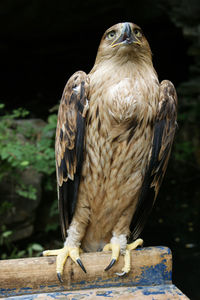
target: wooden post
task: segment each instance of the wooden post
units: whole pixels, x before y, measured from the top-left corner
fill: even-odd
[[[131,270],[129,274],[123,277],[118,277],[115,273],[120,272],[124,264],[122,255],[118,261],[110,271],[105,272],[104,269],[108,264],[111,257],[110,253],[101,252],[95,253],[85,253],[81,254],[82,261],[87,270],[87,275],[74,263],[68,258],[64,270],[63,278],[64,282],[60,284],[56,275],[55,257],[38,257],[32,258],[4,260],[0,261],[0,297],[15,297],[9,299],[18,299],[18,295],[26,295],[25,298],[21,297],[19,299],[36,299],[40,293],[45,299],[59,299],[60,295],[64,295],[66,300],[69,295],[73,295],[73,299],[79,299],[80,295],[84,296],[80,299],[105,299],[106,298],[96,298],[99,293],[105,293],[109,292],[109,297],[116,296],[117,290],[120,294],[127,295],[136,293],[134,297],[140,294],[144,299],[144,287],[146,295],[151,299],[151,294],[162,295],[172,295],[166,299],[188,299],[172,283],[172,258],[171,251],[165,247],[149,247],[132,251],[131,256]],[[124,297],[118,299],[133,299]],[[154,299],[164,299],[166,298],[158,298],[154,297]],[[174,297],[179,294],[179,298]],[[87,294],[86,298],[84,297]]]

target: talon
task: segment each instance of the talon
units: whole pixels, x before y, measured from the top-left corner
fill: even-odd
[[[104,270],[107,271],[110,269],[111,269],[111,267],[115,264],[116,260],[117,259],[112,259],[110,263]]]
[[[85,273],[87,273],[85,268],[80,258],[79,257],[76,261],[81,268]]]
[[[122,277],[128,273],[124,271],[125,272],[119,273],[115,273],[117,276]]]
[[[57,276],[59,281],[61,282],[59,283],[63,283],[63,281],[62,276],[60,272],[57,272]]]

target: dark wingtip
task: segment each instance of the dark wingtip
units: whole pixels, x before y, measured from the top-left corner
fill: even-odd
[[[85,268],[80,258],[76,260],[78,264],[85,273],[87,273]]]
[[[115,264],[116,260],[117,259],[112,259],[110,263],[104,270],[107,271],[110,269],[111,269],[111,267]]]
[[[63,280],[60,272],[57,272],[57,276],[59,281],[61,282],[59,283],[63,283]]]

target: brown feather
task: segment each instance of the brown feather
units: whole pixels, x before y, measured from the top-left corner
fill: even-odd
[[[139,236],[152,209],[156,199],[164,176],[167,168],[168,162],[170,156],[172,145],[174,138],[176,128],[177,108],[177,97],[175,89],[173,85],[170,81],[165,80],[161,82],[160,87],[159,104],[156,117],[154,128],[154,132],[152,140],[152,147],[150,153],[145,176],[143,182],[138,200],[137,207],[134,215],[130,225],[132,233],[132,238],[135,239]]]
[[[66,231],[71,220],[76,206],[78,187],[81,175],[81,166],[83,158],[84,125],[84,121],[88,108],[88,102],[87,98],[89,82],[87,75],[83,71],[78,71],[69,79],[65,87],[59,107],[57,124],[55,148],[56,167],[58,190],[58,199],[61,225],[63,238],[66,238]]]
[[[172,83],[167,80],[161,81],[160,87],[159,108],[157,116],[157,121],[165,120],[165,125],[162,137],[162,145],[158,157],[159,165],[156,170],[153,171],[155,175],[154,176],[154,180],[151,185],[154,186],[156,191],[154,200],[156,199],[159,189],[166,171],[167,166],[171,151],[172,146],[177,125],[176,121],[177,117],[177,98],[176,91]]]
[[[77,162],[76,152],[75,145],[77,133],[77,115],[81,114],[84,118],[86,113],[87,107],[86,98],[88,91],[88,86],[89,80],[86,74],[82,71],[78,71],[69,79],[65,87],[61,100],[58,113],[58,117],[56,133],[55,151],[56,159],[56,163],[58,178],[57,178],[59,186],[61,186],[63,182],[68,180],[68,178],[73,179],[76,172]],[[81,96],[81,84],[85,85],[84,86],[85,94]],[[79,105],[83,106],[82,110],[79,109]],[[62,166],[62,159],[63,161],[64,166]],[[66,153],[68,150],[68,156]]]

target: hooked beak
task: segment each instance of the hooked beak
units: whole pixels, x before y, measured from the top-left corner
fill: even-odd
[[[128,44],[128,45],[133,43],[138,44],[140,44],[140,41],[133,35],[131,27],[129,23],[127,22],[125,23],[123,23],[123,24],[120,36],[115,40],[113,42],[111,46],[114,47],[124,44]]]

